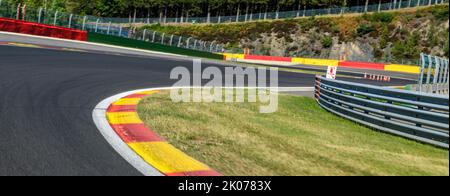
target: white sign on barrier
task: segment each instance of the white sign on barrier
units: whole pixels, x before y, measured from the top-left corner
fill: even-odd
[[[328,66],[326,77],[326,78],[331,79],[333,79],[333,81],[336,77],[337,67],[335,66]]]

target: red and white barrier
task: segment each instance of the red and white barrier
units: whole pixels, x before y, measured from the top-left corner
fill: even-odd
[[[83,41],[87,41],[87,31],[83,31],[74,29],[43,24],[18,20],[11,19],[7,18],[0,18],[0,31],[3,31],[19,33],[34,35],[52,37],[66,39],[76,40]]]

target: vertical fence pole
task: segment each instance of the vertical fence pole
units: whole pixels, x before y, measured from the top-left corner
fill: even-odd
[[[40,6],[38,13],[39,11],[38,16],[38,23],[41,23],[41,20],[43,8],[41,7]],[[0,4],[1,2],[1,0],[0,0]]]
[[[70,14],[69,19],[68,28],[71,28],[72,18],[73,18],[73,14]]]
[[[95,32],[98,32],[98,28],[99,20],[101,19],[97,19],[96,22],[95,28]]]
[[[84,32],[86,23],[87,17],[88,16],[84,16],[83,19],[82,29]]]
[[[402,0],[399,0],[399,4],[398,9],[401,9],[402,7]]]
[[[110,33],[112,22],[110,21],[108,25],[107,34],[108,36]]]
[[[426,84],[429,84],[430,83],[431,75],[431,71],[433,67],[432,65],[433,65],[432,59],[431,56],[427,55],[429,56],[427,56],[429,61],[427,75]]]
[[[194,48],[193,48],[195,51],[197,44],[197,42],[199,41],[195,40],[194,43]]]
[[[58,13],[58,11],[56,11],[54,15],[54,21],[53,25],[56,26],[57,19]]]
[[[182,46],[181,45],[182,37],[180,35],[177,46],[178,47]]]
[[[306,6],[304,6],[303,15],[304,18],[306,15]]]
[[[172,46],[173,39],[174,35],[171,35],[170,40],[170,41],[169,45]]]
[[[426,67],[425,64],[426,64],[425,57],[424,53],[421,53],[420,56],[421,56],[420,71],[418,85],[418,89],[419,87],[418,91],[421,92],[422,92],[422,89],[424,77],[425,67]]]
[[[22,8],[22,20],[26,21],[24,20],[26,20],[25,15],[26,17],[26,7],[27,7],[25,3],[24,6]]]
[[[434,57],[436,65],[433,79],[433,84],[437,84],[438,83],[440,68],[440,60],[439,58],[435,56],[435,59]]]
[[[154,30],[152,37],[152,42],[154,43],[155,42],[156,32]]]
[[[145,37],[146,35],[147,29],[144,29],[143,33],[142,40],[145,41]]]
[[[164,45],[164,43],[165,33],[162,34],[161,44]]]
[[[448,85],[449,83],[449,61],[447,58],[445,61],[445,69],[444,73],[445,73],[444,79],[444,83]]]
[[[17,20],[19,20],[20,16],[20,12],[21,4],[19,3],[17,8],[16,19]]]
[[[408,8],[412,7],[411,6],[411,1],[413,0],[409,0],[408,4]]]
[[[432,0],[429,0],[428,6],[431,6],[432,2]]]
[[[122,37],[122,32],[123,28],[121,24],[119,27],[119,31],[118,36],[121,37]]]
[[[192,37],[189,37],[186,42],[186,47],[184,48],[189,48],[190,44],[190,39],[191,41]]]
[[[417,7],[419,7],[421,3],[421,0],[418,0],[417,3]]]
[[[381,0],[380,0],[378,6],[378,12],[381,12]]]
[[[221,23],[221,16],[219,14],[218,18],[218,22],[216,23]]]

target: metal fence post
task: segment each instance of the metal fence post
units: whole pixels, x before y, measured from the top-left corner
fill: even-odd
[[[306,15],[306,6],[304,6],[303,15],[304,18]]]
[[[425,55],[426,54],[422,53],[419,55],[421,56],[420,71],[418,84],[419,92],[422,92],[422,88],[424,77],[425,68],[426,66],[425,67],[426,62],[425,59]]]
[[[119,31],[118,36],[121,37],[122,35],[122,30],[123,28],[121,24],[119,27]]]
[[[192,37],[189,37],[186,42],[186,47],[184,48],[189,48],[190,44],[190,39],[191,41]]]
[[[409,0],[408,4],[408,8],[412,7],[411,6],[411,0]]]
[[[177,47],[180,47],[181,46],[182,36],[180,36],[178,42]]]
[[[429,1],[428,5],[431,6],[432,4],[432,0],[429,0]]]
[[[73,14],[70,14],[69,19],[68,29],[69,28],[71,28],[71,26]]]
[[[152,37],[152,42],[154,43],[155,42],[156,32],[154,30]]]
[[[40,6],[38,13],[39,11],[38,16],[38,23],[41,23],[41,20],[43,8],[41,7]],[[0,0],[0,4],[1,4],[1,0]]]
[[[107,34],[108,36],[110,33],[112,22],[110,21],[108,25]]]
[[[165,32],[164,34],[163,32],[161,40],[161,44],[164,45]]]
[[[447,58],[445,61],[445,69],[444,74],[445,72],[444,80],[444,84],[445,82],[448,86],[449,82],[449,76],[450,78],[449,71],[449,61]]]
[[[218,18],[218,22],[216,23],[221,23],[221,16],[219,14]]]
[[[433,84],[437,84],[439,79],[440,69],[440,60],[436,55],[435,58],[435,63],[436,63],[434,75],[433,80]]]
[[[98,28],[99,20],[101,19],[97,19],[96,22],[95,28],[95,32],[98,32]]]
[[[431,75],[431,71],[433,63],[432,60],[431,56],[428,55],[427,58],[428,56],[429,63],[428,67],[427,74],[426,84],[429,84],[430,83]]]
[[[197,45],[197,41],[198,42],[195,38],[194,43],[194,48],[193,49],[195,50]]]
[[[174,35],[171,35],[170,40],[170,41],[169,45],[172,46],[173,39]]]
[[[56,11],[54,17],[54,21],[53,25],[56,26],[57,19],[58,13],[58,11]]]
[[[147,30],[148,29],[144,29],[143,33],[142,40],[145,41],[145,37]]]
[[[399,4],[398,9],[401,9],[402,7],[401,8],[402,4],[402,0],[399,0]]]
[[[88,16],[84,16],[83,18],[82,29],[84,32],[86,23],[87,17]]]
[[[17,8],[16,19],[17,20],[19,20],[20,16],[20,12],[21,4],[19,3]]]

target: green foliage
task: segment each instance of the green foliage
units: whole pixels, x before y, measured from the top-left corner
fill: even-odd
[[[374,26],[370,24],[361,24],[361,26],[360,24],[356,30],[357,36],[361,36],[360,37],[370,33],[376,30]]]
[[[433,7],[431,12],[435,19],[439,21],[449,20],[449,11],[448,6],[436,6],[434,7]]]
[[[444,43],[443,52],[444,50],[444,55],[447,57],[449,57],[449,33],[447,30]]]
[[[417,32],[413,32],[408,38],[406,41],[398,40],[394,43],[394,46],[392,50],[393,55],[398,59],[414,59],[418,57],[421,51],[419,45],[420,34]]]
[[[321,42],[323,46],[323,47],[328,48],[330,48],[332,45],[333,41],[331,36],[325,36],[321,41]]]
[[[368,14],[364,14],[363,17],[366,20],[372,22],[379,22],[388,23],[392,22],[392,21],[395,17],[396,16],[392,13],[386,12],[376,12],[378,13]]]
[[[386,48],[388,44],[389,40],[389,30],[387,26],[385,26],[384,25],[383,30],[381,34],[380,41],[380,48]]]
[[[306,6],[311,9],[334,7],[340,7],[348,0],[311,0],[307,1],[287,0],[201,0],[2,0],[7,1],[15,5],[19,3],[27,3],[27,5],[35,7],[45,7],[55,10],[70,12],[77,14],[92,14],[104,17],[128,17],[136,13],[137,17],[146,17],[149,15],[152,17],[158,17],[161,12],[166,13],[170,17],[180,16],[182,9],[184,15],[206,17],[208,12],[214,15],[218,13],[222,15],[236,15],[238,5],[242,15],[247,10],[252,13],[258,12],[266,8],[268,12],[283,11],[292,11],[292,7],[298,7],[300,2],[302,6]],[[357,2],[350,2],[347,6],[354,6],[358,4]],[[44,5],[46,1],[48,5]]]

